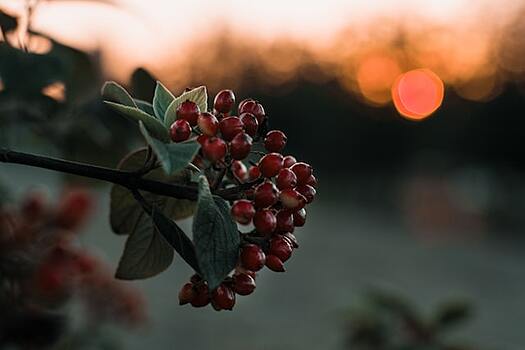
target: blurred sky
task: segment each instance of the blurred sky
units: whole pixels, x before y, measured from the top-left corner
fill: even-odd
[[[271,0],[262,2],[233,0],[228,1],[114,0],[92,2],[88,1],[41,0],[33,18],[34,28],[65,42],[86,50],[100,50],[106,73],[112,78],[125,81],[136,66],[146,67],[171,87],[182,88],[191,80],[207,84],[223,84],[235,88],[235,76],[242,75],[248,66],[259,66],[268,77],[269,84],[282,84],[294,78],[302,65],[311,64],[319,65],[321,74],[313,76],[318,80],[336,78],[345,89],[362,97],[365,102],[374,105],[384,105],[391,102],[391,87],[400,74],[412,69],[423,68],[432,70],[448,85],[453,86],[459,95],[469,100],[486,101],[498,95],[505,83],[524,80],[525,64],[522,58],[525,53],[525,25],[522,20],[524,0],[479,1],[457,0],[424,1],[410,0],[382,1],[370,0],[305,2],[296,0],[280,1]],[[23,7],[24,0],[0,0],[0,6],[19,12]]]

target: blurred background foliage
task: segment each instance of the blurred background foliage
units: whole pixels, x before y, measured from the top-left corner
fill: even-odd
[[[525,168],[523,143],[525,106],[523,84],[525,36],[523,1],[504,1],[505,7],[488,2],[457,2],[458,9],[447,3],[421,2],[427,16],[416,16],[403,0],[374,17],[375,3],[359,2],[343,4],[330,1],[325,7],[359,13],[369,21],[344,22],[338,30],[312,35],[318,19],[331,20],[324,10],[312,19],[302,6],[283,4],[279,12],[291,22],[265,12],[268,22],[253,16],[252,3],[236,10],[210,2],[168,4],[160,0],[153,4],[136,1],[81,1],[76,9],[70,1],[0,1],[0,22],[4,40],[0,42],[0,143],[11,148],[111,166],[142,141],[127,121],[102,106],[99,96],[100,85],[107,79],[118,79],[138,98],[150,101],[157,77],[177,93],[190,86],[207,85],[212,95],[221,88],[234,88],[239,100],[252,95],[263,103],[274,128],[285,130],[289,138],[288,151],[313,164],[320,179],[320,198],[311,210],[312,224],[299,233],[304,241],[293,264],[284,277],[261,276],[275,283],[266,283],[232,315],[215,315],[176,307],[175,294],[190,272],[182,267],[153,280],[139,283],[152,303],[153,326],[145,334],[129,335],[126,348],[141,348],[157,342],[167,349],[175,336],[185,348],[245,348],[248,341],[254,349],[314,348],[333,349],[477,349],[452,342],[422,345],[405,336],[406,320],[374,296],[358,297],[369,285],[394,286],[426,312],[427,306],[451,294],[462,294],[480,309],[465,330],[465,337],[489,349],[521,349],[525,342],[520,326],[525,322],[523,268],[525,189],[523,178]],[[439,110],[419,123],[402,118],[392,104],[390,87],[400,73],[418,67],[430,68],[445,82],[445,97]],[[116,264],[123,242],[110,235],[107,217],[107,187],[99,188],[98,218],[89,227],[83,243],[97,247]],[[60,183],[54,174],[3,164],[1,176],[16,196],[38,181],[56,190]],[[345,328],[336,315],[354,300],[363,300],[364,309],[354,310]],[[284,31],[282,22],[306,30],[298,37]],[[426,328],[437,314],[427,318],[417,313]],[[380,336],[368,328],[370,324],[381,329]],[[264,8],[272,9],[278,4],[269,1]],[[27,12],[26,4],[32,4],[34,13]]]

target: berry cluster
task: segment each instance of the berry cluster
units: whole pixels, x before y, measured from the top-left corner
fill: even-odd
[[[78,189],[66,191],[57,204],[50,202],[43,192],[35,191],[27,195],[19,207],[0,206],[0,296],[0,308],[7,319],[19,320],[23,324],[37,318],[44,322],[48,313],[61,314],[64,305],[76,296],[92,319],[98,321],[109,321],[131,326],[137,325],[143,322],[145,317],[142,297],[135,290],[113,278],[112,269],[90,252],[75,245],[75,239],[79,228],[87,219],[93,207],[93,200],[88,192]],[[9,339],[9,342],[16,343],[26,339]],[[0,321],[0,335],[5,331]],[[0,348],[2,347],[4,339],[0,339]]]
[[[305,225],[306,215],[305,206],[313,201],[316,194],[317,181],[309,164],[297,161],[295,157],[281,154],[287,142],[287,137],[282,131],[276,130],[267,131],[268,118],[262,105],[253,99],[246,99],[238,104],[238,117],[231,114],[235,104],[235,96],[231,90],[222,90],[215,96],[213,112],[201,111],[195,103],[186,100],[177,110],[177,119],[170,128],[172,140],[176,142],[187,140],[193,132],[198,135],[197,140],[202,145],[200,153],[193,162],[195,166],[206,170],[211,184],[216,188],[232,185],[247,184],[243,197],[232,203],[231,215],[240,226],[240,234],[243,242],[240,252],[238,265],[231,277],[226,278],[220,286],[210,292],[206,282],[196,274],[179,292],[180,305],[189,303],[195,307],[202,307],[211,303],[216,310],[231,310],[235,303],[235,295],[247,295],[254,292],[256,273],[265,266],[274,272],[285,272],[284,264],[291,256],[294,249],[298,247],[297,241],[293,233],[295,228]]]

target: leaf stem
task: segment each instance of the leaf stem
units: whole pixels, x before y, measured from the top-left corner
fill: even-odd
[[[132,189],[131,192],[136,201],[139,203],[146,212],[147,214],[151,216],[152,214],[152,206],[140,193],[137,189]]]

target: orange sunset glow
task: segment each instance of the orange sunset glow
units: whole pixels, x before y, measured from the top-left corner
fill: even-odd
[[[219,2],[207,1],[157,1],[122,0],[93,3],[80,1],[40,1],[33,18],[35,28],[69,44],[92,51],[100,51],[105,71],[117,80],[126,81],[136,67],[146,67],[175,91],[192,83],[205,83],[212,88],[225,84],[234,88],[240,83],[235,78],[258,64],[261,68],[258,73],[269,88],[291,83],[298,79],[337,80],[348,92],[359,96],[367,105],[382,106],[392,103],[391,87],[402,72],[420,68],[428,69],[462,98],[478,101],[485,101],[497,96],[505,82],[521,81],[525,67],[523,63],[525,27],[519,19],[523,13],[523,1],[395,1],[345,1],[333,0],[317,3],[267,1],[263,3],[236,1]],[[15,12],[23,8],[23,1],[0,0],[1,5]],[[305,74],[303,67],[317,66],[316,75]],[[397,101],[395,105],[402,115],[411,114]],[[418,109],[410,118],[429,114]],[[408,80],[401,80],[398,92]]]

